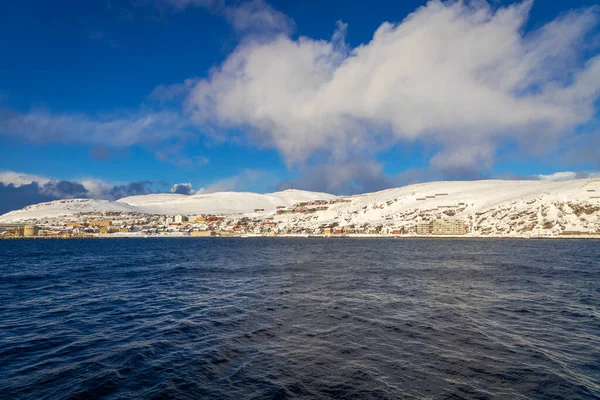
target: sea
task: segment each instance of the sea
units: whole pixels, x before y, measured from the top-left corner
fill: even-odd
[[[0,399],[508,399],[600,399],[600,240],[384,239],[258,238],[144,238],[136,239],[46,240],[0,240]]]

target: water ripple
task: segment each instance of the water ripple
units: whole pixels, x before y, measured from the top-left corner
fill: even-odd
[[[0,397],[15,399],[137,399],[144,398],[285,399],[289,398],[318,399],[492,399],[600,399],[600,247],[593,241],[425,240],[210,239],[0,241]]]

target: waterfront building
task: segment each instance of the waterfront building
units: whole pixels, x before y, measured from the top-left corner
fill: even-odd
[[[419,235],[427,235],[432,234],[433,230],[433,223],[431,222],[422,222],[417,225],[416,229],[416,233]]]
[[[24,236],[27,237],[31,237],[38,236],[39,230],[38,226],[34,225],[27,225],[25,226],[24,227]]]
[[[195,237],[208,237],[215,236],[215,233],[212,231],[206,230],[208,231],[194,230],[190,233],[190,236]]]
[[[462,235],[466,234],[466,230],[464,222],[460,220],[453,220],[439,219],[434,221],[432,226],[434,235]]]

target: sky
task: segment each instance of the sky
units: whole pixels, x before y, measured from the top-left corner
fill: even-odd
[[[392,1],[180,0],[101,0],[81,2],[19,0],[0,3],[0,169],[0,213],[42,201],[85,196],[112,200],[129,195],[159,192],[190,194],[223,191],[271,192],[292,187],[341,194],[368,192],[422,181],[480,179],[571,179],[596,176],[600,170],[600,8],[594,0],[483,1]]]

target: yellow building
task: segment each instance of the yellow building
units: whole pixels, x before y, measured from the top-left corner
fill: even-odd
[[[464,222],[460,220],[448,220],[440,219],[433,222],[433,235],[462,235],[466,234],[466,228]]]
[[[107,227],[112,225],[111,221],[90,221],[89,224],[89,226],[98,227]]]
[[[330,228],[326,228],[324,229],[323,230],[323,234],[327,235],[331,234],[331,230]]]
[[[422,222],[417,225],[416,229],[416,233],[419,235],[427,235],[431,234],[433,230],[433,226],[432,222]]]
[[[197,217],[195,220],[195,222],[205,222],[206,220],[206,218],[202,217]]]
[[[219,231],[219,236],[224,237],[228,237],[241,236],[238,233],[230,231]]]
[[[39,232],[39,228],[35,225],[26,225],[24,228],[24,229],[23,233],[25,237],[29,237],[38,236]]]

